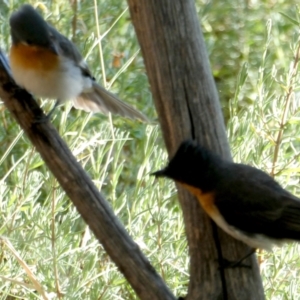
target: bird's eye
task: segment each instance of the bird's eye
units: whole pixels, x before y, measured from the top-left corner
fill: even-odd
[[[28,39],[26,40],[26,44],[31,45],[33,44],[32,40]]]

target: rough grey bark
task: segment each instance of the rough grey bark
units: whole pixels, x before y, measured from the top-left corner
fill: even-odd
[[[170,156],[175,152],[178,146],[184,139],[191,138],[195,139],[203,145],[219,153],[226,159],[231,159],[231,157],[216,89],[211,73],[208,59],[193,0],[128,0],[132,20],[141,47],[150,84],[168,152]],[[238,260],[250,251],[248,247],[232,238],[219,229],[214,230],[214,225],[202,210],[195,198],[178,186],[179,198],[184,217],[190,257],[190,281],[187,300],[205,299],[256,300],[265,299],[255,254],[245,261],[252,268],[241,268],[227,269],[223,272],[219,270],[217,245],[220,241],[223,257],[233,261]]]
[[[100,193],[87,174],[76,160],[67,146],[49,121],[40,121],[45,116],[33,98],[26,91],[19,88],[7,73],[8,64],[0,50],[0,96],[9,110],[13,115],[49,168],[76,207],[79,212],[103,246],[111,258],[122,272],[137,294],[143,300],[151,300],[156,299],[165,300],[167,299],[174,300],[175,298],[166,286],[163,281],[140,250],[137,244],[133,241],[115,215],[107,202]]]

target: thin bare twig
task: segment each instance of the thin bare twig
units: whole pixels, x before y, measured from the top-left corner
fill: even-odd
[[[292,97],[294,93],[294,86],[297,73],[298,65],[300,57],[300,42],[299,42],[291,71],[290,72],[288,89],[286,95],[284,102],[284,108],[279,126],[279,130],[277,136],[275,144],[274,154],[271,172],[270,173],[271,176],[274,177],[276,172],[275,171],[282,139],[287,120],[290,104]]]

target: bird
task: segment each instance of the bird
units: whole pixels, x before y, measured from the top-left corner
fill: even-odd
[[[115,95],[96,83],[95,79],[79,51],[72,42],[44,20],[42,16],[29,4],[24,4],[16,11],[11,16],[9,21],[12,43],[9,54],[9,58],[12,75],[16,83],[30,93],[43,98],[56,99],[56,103],[48,116],[54,111],[55,107],[62,104],[67,101],[71,100],[75,108],[90,112],[107,114],[109,112],[134,119],[138,119],[142,121],[148,122],[147,117],[143,114],[119,99]]]
[[[169,162],[166,167],[151,174],[157,177],[165,177],[171,179],[188,190],[195,196],[204,210],[216,224],[231,236],[245,243],[253,249],[263,249],[269,251],[275,246],[280,246],[285,242],[300,241],[300,199],[281,187],[271,176],[259,169],[248,165],[228,161],[192,140],[186,140],[181,143],[174,156]]]

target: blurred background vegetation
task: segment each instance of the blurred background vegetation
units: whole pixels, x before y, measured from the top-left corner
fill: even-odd
[[[285,187],[299,197],[299,82],[297,49],[299,44],[299,9],[296,1],[209,1],[196,0],[195,2],[210,58],[211,67],[219,92],[234,161],[251,164],[274,176]],[[0,107],[0,284],[0,299],[136,299],[135,294],[90,232],[45,165],[2,103]],[[155,181],[148,173],[165,165],[167,157],[165,152],[159,125],[135,122],[115,116],[89,115],[65,105],[56,111],[53,123],[78,159],[107,199],[131,235],[176,295],[185,295],[188,283],[188,255],[181,212],[176,197],[176,192],[172,182],[161,180]],[[125,101],[142,111],[153,121],[157,119],[139,47],[131,24],[126,1],[113,0],[81,1],[52,1],[31,1],[49,22],[74,41],[86,59],[96,78]],[[289,244],[270,253],[260,252],[259,258],[267,299],[300,299],[300,274],[299,245]],[[0,1],[0,47],[8,52],[10,44],[8,20],[11,13],[21,5],[24,1]],[[49,111],[53,102],[40,100],[45,111]]]

